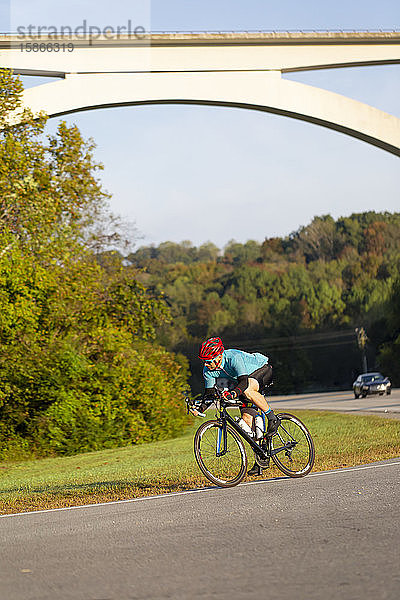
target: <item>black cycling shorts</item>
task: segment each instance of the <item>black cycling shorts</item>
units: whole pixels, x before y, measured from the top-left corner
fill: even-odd
[[[259,384],[259,391],[262,391],[267,385],[271,383],[272,379],[272,367],[267,363],[252,373],[247,377],[251,378],[256,379]],[[243,402],[241,409],[242,415],[244,410],[249,414],[255,417],[258,411],[258,407],[254,405],[241,393],[240,398]]]
[[[271,383],[272,379],[272,366],[267,363],[249,375],[249,379],[250,378],[256,379],[259,384],[259,390],[261,390]]]

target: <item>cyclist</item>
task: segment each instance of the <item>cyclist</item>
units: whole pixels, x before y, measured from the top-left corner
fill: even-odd
[[[231,389],[222,391],[224,398],[228,401],[242,400],[241,413],[244,423],[254,431],[254,418],[257,412],[253,405],[260,409],[266,414],[268,421],[267,434],[272,434],[276,432],[280,422],[268,404],[265,398],[259,391],[272,381],[272,368],[269,364],[269,358],[259,353],[252,354],[236,349],[225,349],[221,339],[217,337],[213,337],[206,340],[200,347],[199,358],[204,361],[203,375],[205,382],[205,390],[202,400],[196,404],[192,412],[196,415],[206,409],[215,399],[215,385],[219,386],[219,380],[229,380]],[[255,463],[247,474],[258,475],[262,474],[262,469]]]

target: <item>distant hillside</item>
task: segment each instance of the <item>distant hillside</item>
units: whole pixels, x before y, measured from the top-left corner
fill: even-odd
[[[276,366],[279,373],[276,389],[291,390],[348,386],[355,374],[361,370],[361,355],[356,343],[354,327],[365,326],[369,340],[367,349],[370,367],[382,366],[394,380],[399,382],[395,351],[398,346],[399,324],[396,318],[396,292],[400,275],[400,214],[366,212],[335,220],[329,215],[315,217],[311,223],[283,238],[267,238],[261,243],[251,240],[243,244],[231,240],[223,250],[208,242],[196,248],[188,240],[181,243],[165,242],[157,246],[142,247],[127,257],[131,265],[140,269],[139,278],[156,292],[164,294],[173,315],[173,323],[159,332],[160,339],[168,348],[184,351],[192,360],[199,340],[211,335],[219,335],[230,345],[256,348],[260,342]],[[192,368],[199,378],[197,362],[193,360]],[[286,340],[277,344],[274,339]],[[301,340],[308,339],[306,346]]]

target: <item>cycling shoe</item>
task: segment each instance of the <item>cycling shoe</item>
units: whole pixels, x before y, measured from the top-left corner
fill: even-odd
[[[259,476],[263,474],[263,471],[261,467],[255,462],[253,466],[247,473],[248,475],[253,476]]]

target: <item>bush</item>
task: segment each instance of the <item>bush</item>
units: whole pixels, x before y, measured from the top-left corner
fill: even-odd
[[[115,327],[94,330],[84,346],[81,339],[72,336],[55,341],[40,352],[34,347],[21,358],[8,375],[9,386],[3,388],[2,416],[3,426],[0,430],[1,456],[5,458],[16,452],[23,453],[30,451],[36,455],[57,454],[69,454],[169,438],[180,434],[186,422],[183,399],[188,373],[186,361],[149,342],[142,342],[133,346],[129,333]]]
[[[183,393],[186,385],[187,371],[172,355],[161,348],[146,344],[141,347],[140,351],[133,349],[129,350],[125,349],[124,356],[114,354],[109,362],[88,363],[87,368],[74,383],[75,390],[69,390],[65,387],[60,390],[58,399],[34,419],[30,428],[30,437],[36,441],[36,450],[38,454],[54,453],[65,454],[115,447],[132,443],[136,444],[169,438],[180,434],[186,422],[183,401]]]

